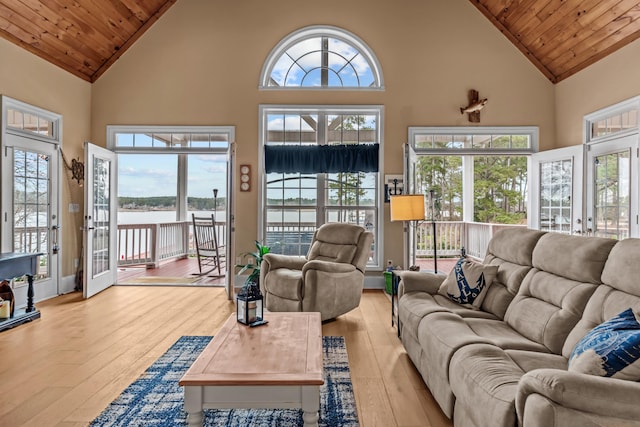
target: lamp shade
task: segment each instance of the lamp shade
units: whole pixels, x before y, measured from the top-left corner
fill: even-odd
[[[414,194],[412,195],[399,195],[390,197],[390,213],[391,221],[404,221],[425,220],[425,197],[421,194]]]

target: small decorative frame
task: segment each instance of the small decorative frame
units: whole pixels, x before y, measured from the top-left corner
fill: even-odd
[[[240,176],[240,192],[246,192],[251,191],[251,165],[244,164],[239,166]]]

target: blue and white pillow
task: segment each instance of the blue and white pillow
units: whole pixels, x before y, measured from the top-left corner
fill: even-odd
[[[630,308],[597,326],[588,333],[577,343],[572,352],[568,364],[568,370],[588,374],[636,381],[640,381],[640,323],[633,310]]]
[[[440,287],[440,292],[444,293],[452,300],[467,307],[475,309],[479,309],[490,285],[497,274],[498,266],[482,264],[471,261],[461,257]]]

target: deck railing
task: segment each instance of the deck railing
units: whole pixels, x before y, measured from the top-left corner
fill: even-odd
[[[118,266],[145,265],[149,267],[157,267],[161,261],[173,258],[186,257],[195,253],[192,225],[191,221],[146,224],[118,224]],[[524,225],[514,225],[479,223],[470,223],[459,221],[436,222],[436,250],[438,257],[458,257],[463,247],[468,255],[477,258],[484,258],[489,241],[495,232],[502,228],[525,227]],[[278,252],[289,253],[306,253],[315,229],[315,224],[282,224],[269,224],[268,231],[270,238],[267,244],[279,243],[281,247],[275,248]],[[421,258],[431,258],[435,254],[432,233],[433,227],[431,222],[425,222],[418,225],[416,232],[417,237],[416,257]],[[215,222],[219,245],[224,247],[226,238],[226,222]]]
[[[145,265],[152,268],[157,267],[161,261],[177,258],[184,258],[195,253],[192,221],[175,221],[173,222],[138,224],[118,224],[118,266]],[[219,246],[226,246],[226,223],[216,221],[216,229]]]
[[[444,222],[436,222],[436,233],[435,246],[438,257],[459,256],[464,246],[467,255],[480,259],[485,256],[489,241],[498,230],[505,228],[522,227],[526,227],[526,225],[492,224],[488,223],[473,223],[458,221],[448,221]],[[431,222],[424,222],[419,224],[416,230],[416,257],[430,258],[434,256],[434,251],[433,226]]]

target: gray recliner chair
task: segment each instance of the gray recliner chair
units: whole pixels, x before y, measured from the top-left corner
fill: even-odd
[[[320,312],[322,320],[332,319],[353,309],[358,307],[364,285],[364,274],[374,235],[360,226],[343,223],[326,223],[315,231],[307,257],[291,256],[269,253],[264,256],[261,266],[260,287],[264,298],[265,308],[270,311],[313,312]]]

